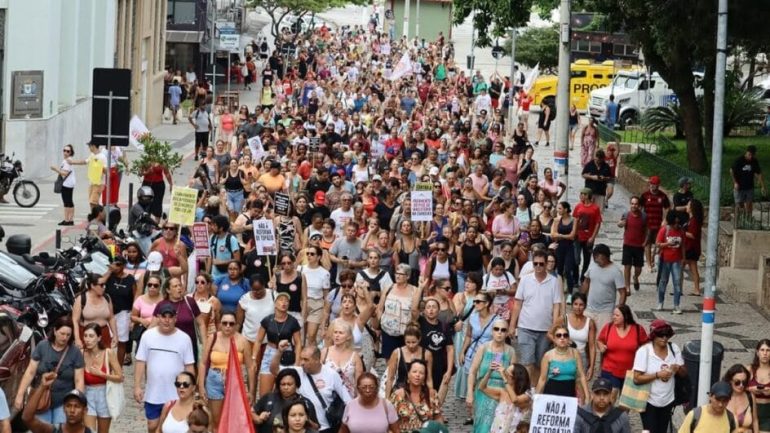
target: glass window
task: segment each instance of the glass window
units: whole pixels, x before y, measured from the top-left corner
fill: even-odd
[[[571,71],[571,77],[572,79],[579,78],[586,78],[587,74],[587,72],[578,70],[579,71]]]
[[[604,77],[604,75],[602,74],[593,74],[593,78],[596,79],[603,79]]]
[[[196,0],[169,0],[168,7],[168,21],[173,24],[195,24],[196,20]]]
[[[600,53],[601,51],[601,43],[591,42],[589,46],[589,51],[593,53]]]

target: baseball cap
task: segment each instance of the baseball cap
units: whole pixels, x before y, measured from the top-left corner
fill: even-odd
[[[148,255],[147,260],[147,271],[159,271],[163,260],[163,257],[161,253],[157,251],[153,251]]]
[[[612,390],[612,385],[610,381],[608,379],[599,377],[595,380],[592,386],[592,392],[601,391],[611,392]]]
[[[658,176],[651,176],[649,179],[649,183],[653,185],[660,185],[660,177]]]
[[[289,294],[285,292],[279,292],[275,294],[275,296],[274,301],[281,297],[286,297],[288,301],[289,300],[291,299]]]
[[[580,194],[585,194],[590,196],[594,193],[593,192],[590,188],[583,188],[580,190]]]
[[[309,236],[309,239],[313,240],[314,239],[320,239],[322,238],[322,234],[318,232],[314,233]]]
[[[325,203],[325,192],[321,191],[317,191],[314,196],[314,201],[316,205],[324,205]]]
[[[432,176],[436,176],[439,174],[439,170],[438,167],[434,167],[436,166],[430,168],[429,174]]]
[[[710,395],[718,399],[730,398],[732,394],[732,388],[730,384],[724,381],[718,381],[711,386]]]
[[[157,314],[158,316],[162,316],[165,314],[171,314],[176,315],[177,313],[176,308],[173,304],[169,303],[162,303],[158,309]]]
[[[684,176],[679,178],[678,183],[679,186],[682,187],[686,184],[690,184],[692,183],[692,179],[688,177]]]
[[[416,430],[411,433],[449,433],[448,429],[445,425],[440,423],[436,421],[428,421],[423,424],[422,429]]]
[[[83,406],[87,406],[87,398],[84,393],[80,391],[77,389],[73,389],[64,396],[63,401],[63,402],[67,402],[70,399],[77,399]]]
[[[383,180],[381,175],[378,174],[373,176],[372,181],[381,181]]]

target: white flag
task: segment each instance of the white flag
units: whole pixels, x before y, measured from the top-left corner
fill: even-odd
[[[138,141],[144,135],[150,132],[147,127],[137,115],[135,115],[130,119],[129,130],[129,142],[139,150],[142,151],[144,150],[144,145]]]
[[[526,76],[525,81],[523,88],[526,93],[529,93],[534,83],[539,76],[539,62],[535,67],[531,69],[528,75]]]
[[[412,73],[412,69],[411,60],[408,52],[405,52],[393,70],[389,78],[388,79],[392,81],[399,79],[403,77]]]

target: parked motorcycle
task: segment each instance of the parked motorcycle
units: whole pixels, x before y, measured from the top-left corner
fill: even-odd
[[[25,208],[30,208],[36,205],[40,198],[40,191],[37,185],[32,181],[23,178],[23,169],[21,160],[12,160],[14,154],[10,157],[4,154],[0,153],[0,198],[12,190],[14,200],[18,206]]]

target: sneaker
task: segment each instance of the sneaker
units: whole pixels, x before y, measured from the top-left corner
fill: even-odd
[[[550,143],[548,142],[547,141],[545,145],[546,147],[550,146]]]
[[[63,221],[61,225],[64,226],[74,226],[74,221]]]
[[[678,315],[681,315],[682,313],[681,309],[677,306],[673,308],[672,314]]]
[[[566,304],[571,305],[572,301],[572,294],[569,294],[566,299]]]
[[[663,311],[663,303],[658,303],[655,309],[653,310],[658,311]]]
[[[633,282],[634,289],[635,291],[639,291],[640,289],[640,284],[638,280]]]

